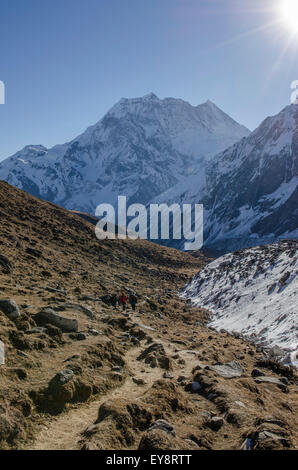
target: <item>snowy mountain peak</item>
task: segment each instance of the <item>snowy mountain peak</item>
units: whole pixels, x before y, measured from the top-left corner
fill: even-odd
[[[145,100],[150,100],[159,101],[159,98],[152,92],[149,93],[142,98]]]
[[[215,156],[207,163],[204,177],[195,171],[166,192],[158,197],[158,202],[202,202],[204,206],[204,244],[215,251],[222,253],[257,245],[271,243],[282,238],[298,238],[298,105],[289,105],[275,116],[266,118],[256,130]],[[172,241],[171,245],[181,249],[179,242]],[[206,103],[200,106],[210,107]]]
[[[25,158],[34,159],[39,157],[43,157],[47,154],[48,150],[48,149],[42,145],[28,145],[23,148],[23,149],[19,151],[11,157],[11,158],[15,160],[20,159],[27,159]]]
[[[291,105],[283,109],[278,115],[265,119],[257,129],[239,142],[215,157],[208,169],[208,186],[212,188],[205,200],[207,208],[212,207],[212,212],[206,225],[206,241],[220,249],[228,250],[281,238],[294,238],[298,236],[298,211],[297,207],[298,195],[298,109],[296,105]]]
[[[272,241],[281,238],[294,238],[298,236],[298,211],[297,207],[298,195],[298,107],[290,104],[275,116],[266,118],[255,131],[215,157],[208,167],[207,176],[207,184],[210,189],[204,194],[205,207],[209,211],[206,223],[206,230],[205,239],[208,244],[212,244],[218,249],[226,251],[264,242]]]
[[[159,194],[172,187],[188,174],[192,173],[195,166],[203,167],[203,162],[243,137],[249,135],[249,131],[214,106],[193,106],[183,100],[171,98],[159,99],[153,92],[138,98],[123,98],[98,122],[72,141],[62,145],[58,145],[48,150],[41,146],[29,146],[16,154],[0,163],[0,178],[34,195],[69,208],[93,213],[97,205],[102,201],[114,204],[119,194],[126,195],[130,202],[147,203]]]

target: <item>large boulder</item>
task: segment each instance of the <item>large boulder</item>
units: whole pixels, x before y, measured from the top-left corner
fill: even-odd
[[[47,308],[40,311],[34,318],[37,324],[42,326],[48,324],[54,325],[59,328],[65,332],[78,332],[78,321],[75,319],[70,319],[62,316],[58,314],[53,310],[49,308]]]
[[[291,429],[289,429],[286,423],[274,417],[268,418],[261,418],[255,423],[256,427],[254,431],[250,431],[246,437],[250,440],[252,448],[255,450],[282,450],[294,447],[293,446]]]
[[[235,360],[225,364],[218,364],[210,366],[208,368],[215,372],[222,377],[227,378],[235,378],[240,377],[243,375],[244,371],[241,365],[238,361]]]
[[[286,384],[279,379],[274,377],[268,376],[260,376],[255,378],[255,382],[258,384],[272,384],[276,385],[281,389],[285,391],[287,390],[287,388]]]
[[[64,303],[64,304],[59,305],[59,307],[53,307],[54,310],[62,310],[69,309],[78,310],[85,314],[88,318],[93,319],[94,317],[92,311],[88,308],[79,304],[68,303]]]
[[[49,389],[54,389],[63,385],[70,381],[73,377],[74,376],[74,372],[70,369],[64,369],[64,370],[60,372],[53,378],[49,384]]]
[[[9,319],[14,320],[21,316],[21,313],[18,306],[14,300],[10,299],[0,299],[0,309]]]

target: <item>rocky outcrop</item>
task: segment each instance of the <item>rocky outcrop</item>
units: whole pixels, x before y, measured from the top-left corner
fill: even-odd
[[[40,311],[34,318],[37,324],[44,325],[49,323],[59,328],[65,332],[78,332],[78,321],[75,319],[71,319],[63,317],[58,314],[52,309],[47,308]]]
[[[22,315],[19,308],[15,301],[11,299],[1,299],[0,302],[0,310],[11,320],[15,320]]]
[[[214,371],[219,375],[222,377],[227,378],[234,378],[243,376],[244,370],[241,365],[238,361],[235,360],[225,364],[211,365],[206,367]]]
[[[140,361],[144,360],[145,363],[151,365],[151,367],[159,367],[163,369],[170,370],[172,369],[171,359],[166,355],[166,352],[162,344],[154,343],[147,348],[139,355],[138,360]]]

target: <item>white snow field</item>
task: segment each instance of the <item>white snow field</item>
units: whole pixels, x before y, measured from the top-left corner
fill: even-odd
[[[298,241],[285,240],[271,245],[251,248],[222,256],[209,264],[188,284],[182,293],[182,297],[189,300],[195,305],[208,309],[211,313],[209,326],[219,330],[223,329],[231,333],[239,333],[259,344],[266,347],[278,346],[286,351],[291,352],[292,363],[297,366],[297,348],[298,290],[297,276],[298,272]]]

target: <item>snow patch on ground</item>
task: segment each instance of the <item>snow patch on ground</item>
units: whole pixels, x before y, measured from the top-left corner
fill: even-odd
[[[297,351],[298,286],[297,278],[298,270],[298,242],[287,240],[267,246],[255,247],[222,256],[206,266],[192,281],[181,294],[185,299],[189,299],[194,305],[208,309],[211,313],[211,321],[208,325],[218,330],[224,329],[232,333],[235,332],[240,333],[264,347],[278,346],[286,351]]]

